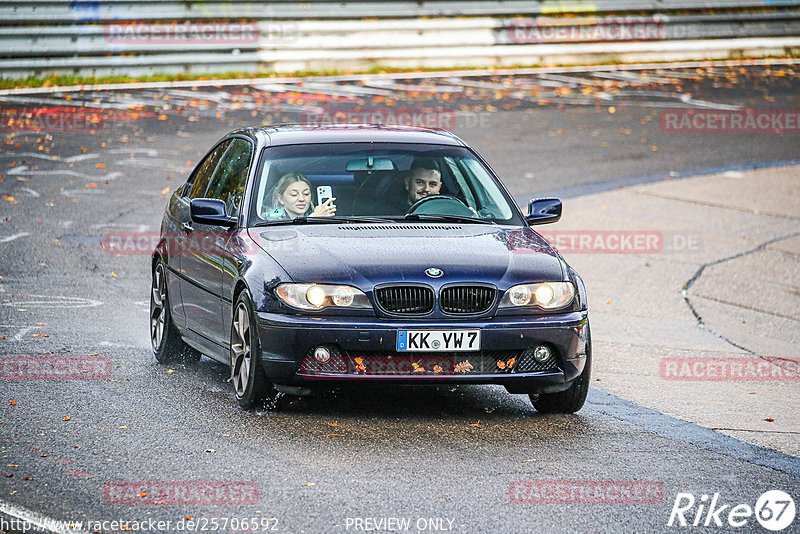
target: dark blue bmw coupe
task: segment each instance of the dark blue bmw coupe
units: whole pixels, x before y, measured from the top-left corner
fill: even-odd
[[[511,393],[528,394],[537,411],[568,413],[582,408],[590,385],[591,347],[586,295],[582,279],[532,226],[559,220],[562,202],[552,198],[532,200],[525,217],[486,162],[460,139],[446,131],[376,125],[290,126],[239,129],[222,138],[205,156],[188,179],[170,198],[162,223],[160,241],[152,256],[151,344],[158,363],[198,358],[202,353],[229,366],[236,397],[242,407],[275,406],[279,398],[345,382],[384,381],[395,383],[501,384]]]

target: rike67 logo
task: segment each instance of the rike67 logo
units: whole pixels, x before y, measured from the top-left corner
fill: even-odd
[[[710,497],[704,493],[698,500],[692,493],[677,493],[667,524],[670,527],[722,527],[726,529],[746,527],[752,524],[753,517],[765,529],[772,531],[781,531],[792,525],[796,512],[794,501],[790,495],[780,490],[770,490],[762,494],[756,501],[754,507],[744,503],[735,504],[725,503],[721,500],[719,492]]]

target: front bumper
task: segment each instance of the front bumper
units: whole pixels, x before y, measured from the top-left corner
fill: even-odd
[[[539,316],[532,315],[475,320],[443,321],[391,321],[372,317],[332,316],[318,317],[257,312],[257,319],[263,366],[268,378],[277,385],[299,386],[346,381],[390,381],[394,383],[446,383],[501,384],[513,392],[551,392],[565,389],[583,370],[586,358],[587,311]],[[396,351],[397,331],[401,329],[481,329],[481,352],[411,353]],[[544,365],[531,365],[525,351],[543,343],[553,351],[554,360]],[[329,363],[322,365],[312,359],[313,348],[322,345],[331,348],[334,356]]]

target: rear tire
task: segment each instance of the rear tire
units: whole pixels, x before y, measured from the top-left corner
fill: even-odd
[[[252,301],[246,291],[242,291],[237,298],[232,319],[230,344],[231,378],[236,398],[241,407],[247,410],[263,407],[269,410],[279,410],[287,403],[286,394],[277,391],[272,383],[267,378],[262,365],[260,344]]]
[[[591,336],[588,323],[587,324],[586,359],[584,368],[582,372],[572,383],[569,388],[563,391],[555,393],[534,393],[529,395],[531,402],[538,413],[558,414],[574,413],[580,410],[584,405],[589,389],[591,370]]]
[[[150,332],[151,346],[156,361],[161,364],[176,363],[185,363],[199,360],[202,354],[184,342],[173,321],[171,315],[166,280],[166,267],[160,258],[152,274],[150,306]]]

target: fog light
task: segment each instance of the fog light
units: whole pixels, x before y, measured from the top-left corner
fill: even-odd
[[[534,359],[539,363],[543,363],[551,358],[552,352],[549,347],[544,345],[540,345],[535,348],[533,354]]]
[[[315,349],[313,354],[316,361],[323,364],[329,361],[331,356],[331,353],[329,349],[323,346],[320,346]]]

